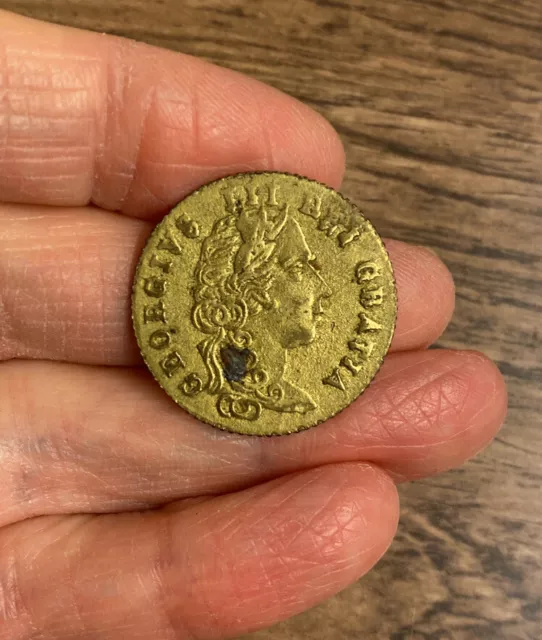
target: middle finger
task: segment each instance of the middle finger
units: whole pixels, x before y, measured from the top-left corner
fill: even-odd
[[[2,312],[2,327],[0,331],[0,361],[16,358],[57,360],[85,364],[112,365],[133,365],[141,362],[130,320],[131,285],[136,264],[146,240],[153,227],[150,223],[93,208],[59,209],[0,204],[0,308]],[[412,350],[430,345],[445,328],[453,311],[454,291],[451,276],[437,256],[423,248],[389,240],[386,244],[393,264],[398,288],[399,310],[396,332],[391,347],[392,351]]]

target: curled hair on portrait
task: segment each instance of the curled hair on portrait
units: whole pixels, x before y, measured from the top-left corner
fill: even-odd
[[[240,350],[249,349],[253,340],[250,330],[245,327],[248,318],[274,306],[275,302],[269,297],[269,290],[274,279],[276,267],[276,241],[286,222],[288,209],[284,208],[271,217],[265,209],[254,210],[241,209],[237,214],[230,214],[216,222],[210,234],[203,243],[200,258],[195,272],[194,303],[192,316],[195,326],[203,333],[209,335],[197,345],[208,372],[208,390],[212,393],[219,393],[226,384],[222,354],[223,349],[233,347]],[[240,392],[249,394],[258,393],[253,381],[260,379],[255,373],[257,357],[252,350],[246,364],[247,373],[252,369],[252,375],[247,377],[245,386],[242,379],[235,385]]]

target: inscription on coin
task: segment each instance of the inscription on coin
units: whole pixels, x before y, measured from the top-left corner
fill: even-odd
[[[177,256],[181,255],[181,248],[177,240],[172,236],[170,232],[166,231],[163,237],[161,237],[157,245],[158,250],[166,251],[172,255]]]
[[[179,388],[184,395],[191,396],[195,396],[203,390],[203,381],[196,373],[191,373],[186,376]]]
[[[157,304],[153,305],[145,305],[143,308],[143,320],[145,324],[157,322],[166,323],[165,309],[162,301],[160,300]]]
[[[171,260],[165,260],[160,258],[157,254],[152,254],[151,258],[149,263],[151,267],[156,267],[160,269],[162,273],[166,274],[170,273],[171,265],[172,267],[173,261]]]
[[[343,248],[355,240],[361,237],[364,229],[364,220],[352,212],[334,203],[329,204],[329,199],[327,206],[322,206],[323,194],[307,194],[299,211],[317,220],[317,225],[318,229],[325,232],[328,237],[333,238],[337,238],[339,246]]]
[[[364,390],[378,369],[390,343],[395,326],[396,294],[391,266],[381,239],[361,213],[338,193],[318,183],[285,173],[241,174],[209,184],[185,199],[156,227],[143,252],[134,281],[133,316],[135,332],[147,366],[167,393],[180,405],[199,418],[220,428],[245,434],[272,435],[291,433],[317,424],[344,408]]]
[[[349,353],[341,359],[340,366],[354,377],[363,371],[370,359],[377,343],[375,333],[383,330],[383,325],[374,321],[366,311],[358,313],[359,323],[356,330],[357,336],[348,342]],[[356,283],[362,286],[359,298],[362,307],[369,309],[381,306],[384,301],[384,285],[379,286],[382,276],[379,263],[364,261],[356,265],[354,279]],[[327,384],[340,390],[347,391],[341,373],[341,368],[337,367],[333,371],[333,373],[322,380],[323,384]],[[373,336],[364,335],[370,332]]]

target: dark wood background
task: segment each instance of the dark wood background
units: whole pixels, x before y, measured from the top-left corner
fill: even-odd
[[[270,630],[250,635],[250,640],[321,640],[336,639],[423,640],[542,639],[542,429],[542,356],[540,324],[542,299],[542,0],[0,0],[0,7],[52,21],[127,36],[196,55],[252,75],[303,100],[324,114],[337,128],[346,144],[348,169],[343,191],[361,206],[383,234],[435,248],[449,266],[457,284],[457,312],[440,345],[483,350],[498,362],[509,383],[510,407],[508,422],[494,444],[483,454],[460,469],[437,478],[402,487],[402,517],[398,536],[389,553],[367,577],[329,602]]]

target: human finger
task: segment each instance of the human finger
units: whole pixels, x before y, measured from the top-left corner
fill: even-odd
[[[0,630],[0,639],[27,638],[37,628],[43,640],[79,638],[136,640],[140,638],[202,640],[234,637],[292,616],[339,591],[368,571],[388,548],[397,527],[398,503],[395,487],[384,472],[370,465],[351,463],[322,467],[295,474],[231,495],[214,498],[185,508],[116,515],[53,517],[36,519],[14,525],[0,532],[0,589],[4,584],[4,620]]]
[[[344,152],[338,136],[324,118],[302,103],[253,79],[195,58],[124,39],[41,22],[3,11],[0,15],[0,70],[7,80],[0,105],[0,200],[7,202],[78,206],[93,203],[101,207],[155,220],[195,188],[221,176],[248,170],[278,170],[302,174],[337,187],[344,171]]]
[[[130,297],[135,266],[152,227],[150,223],[89,208],[48,210],[44,208],[15,205],[0,205],[0,303],[3,310],[3,325],[0,331],[0,360],[15,358],[48,359],[93,364],[128,365],[141,363],[131,324]],[[399,313],[391,351],[421,348],[431,344],[447,326],[454,307],[454,288],[450,273],[436,255],[424,249],[389,239],[386,243],[393,264],[398,287]]]
[[[506,410],[506,394],[501,374],[491,362],[478,353],[437,350],[391,354],[370,387],[352,405],[323,424],[300,434],[271,438],[246,437],[223,432],[201,423],[174,404],[143,369],[132,370],[41,362],[13,361],[0,365],[0,524],[44,514],[130,510],[154,506],[177,499],[234,491],[288,473],[320,465],[351,461],[374,461],[400,481],[431,475],[462,463],[489,442],[502,423]]]

